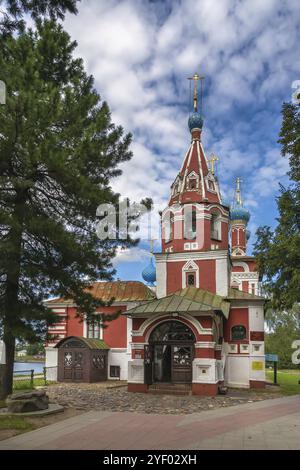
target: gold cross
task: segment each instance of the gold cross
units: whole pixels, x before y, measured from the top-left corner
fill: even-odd
[[[208,162],[211,163],[211,167],[210,170],[213,176],[214,174],[215,176],[215,162],[219,161],[219,157],[217,157],[214,153],[213,155],[212,153],[210,161],[209,159]]]
[[[197,112],[198,108],[198,93],[197,84],[198,80],[201,80],[201,101],[202,99],[202,85],[204,78],[203,76],[199,76],[199,74],[195,73],[192,77],[188,77],[189,80],[193,80],[194,82],[194,87],[193,102],[194,112]]]

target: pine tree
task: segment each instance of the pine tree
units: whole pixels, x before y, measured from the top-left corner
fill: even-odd
[[[131,158],[130,146],[131,135],[123,135],[123,129],[112,124],[108,105],[101,101],[93,86],[93,78],[85,73],[82,60],[72,56],[76,45],[61,26],[50,20],[45,22],[37,21],[36,31],[27,31],[15,38],[11,37],[6,39],[7,46],[5,54],[0,52],[0,77],[7,85],[7,98],[5,106],[0,107],[0,329],[6,346],[6,364],[2,396],[11,393],[15,343],[16,337],[30,342],[38,341],[54,318],[42,303],[50,295],[74,298],[80,312],[91,316],[99,304],[85,289],[92,280],[111,279],[114,272],[111,263],[117,246],[131,246],[134,242],[129,238],[116,241],[99,239],[95,232],[96,210],[99,204],[108,203],[116,205],[120,197],[110,188],[110,180],[121,173],[117,165]]]
[[[16,30],[20,31],[24,30],[25,24],[23,17],[25,14],[30,15],[33,20],[36,20],[43,17],[48,17],[52,19],[64,19],[65,13],[68,12],[76,14],[77,10],[76,3],[77,5],[78,0],[0,0],[0,38],[2,38],[12,34]]]
[[[289,175],[291,179],[291,185],[287,188],[280,186],[280,194],[277,200],[279,214],[277,226],[273,232],[269,227],[260,227],[257,232],[257,240],[254,249],[254,254],[257,258],[260,272],[265,277],[265,287],[270,296],[272,307],[278,310],[292,309],[294,304],[300,302],[300,292],[299,288],[300,282],[300,114],[299,105],[284,103],[282,111],[283,119],[279,142],[282,146],[282,155],[289,158],[290,168]]]

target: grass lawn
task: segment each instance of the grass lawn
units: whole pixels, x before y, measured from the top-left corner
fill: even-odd
[[[280,386],[280,391],[286,395],[300,394],[300,384],[297,383],[300,379],[300,370],[280,370],[277,374],[277,380]],[[273,382],[273,371],[267,371],[266,373],[267,379],[271,382]]]
[[[25,417],[6,415],[8,416],[1,416],[0,414],[0,430],[5,430],[10,429],[8,430],[14,429],[12,430],[27,431],[31,430],[34,428],[32,424],[33,423],[28,422]]]
[[[26,378],[23,380],[15,380],[14,383],[13,388],[14,392],[16,391],[27,390],[31,390],[32,388],[30,378]],[[43,378],[35,378],[33,382],[33,388],[37,387],[38,386],[45,386],[45,382]],[[53,384],[57,382],[55,382],[47,381],[47,386]]]

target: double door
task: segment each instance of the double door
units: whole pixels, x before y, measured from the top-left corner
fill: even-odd
[[[192,383],[192,365],[194,348],[194,344],[186,344],[162,342],[151,344],[145,348],[145,383],[150,384],[154,382],[187,383]]]

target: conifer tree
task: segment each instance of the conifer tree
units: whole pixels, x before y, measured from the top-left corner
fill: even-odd
[[[52,19],[63,19],[67,11],[76,15],[77,9],[76,5],[79,0],[0,0],[0,38],[2,38],[12,34],[16,30],[20,31],[24,30],[25,25],[24,16],[25,14],[30,16],[34,21],[43,17],[48,17]]]
[[[131,159],[130,145],[131,136],[112,123],[108,106],[100,98],[94,87],[94,79],[86,74],[81,59],[72,57],[76,44],[62,28],[51,19],[41,23],[38,19],[35,31],[29,30],[16,37],[7,37],[5,54],[0,51],[0,78],[7,84],[7,97],[5,106],[0,107],[0,333],[6,345],[6,363],[3,384],[2,397],[12,391],[12,377],[16,337],[30,342],[37,341],[45,333],[47,326],[55,318],[47,311],[43,301],[50,296],[72,297],[78,306],[79,312],[92,315],[99,303],[85,289],[90,282],[101,279],[111,279],[113,272],[111,261],[117,246],[131,246],[134,242],[129,238],[116,241],[99,239],[95,232],[96,211],[99,204],[117,204],[120,196],[111,189],[110,180],[121,173],[118,165]]]
[[[260,271],[265,280],[265,288],[270,297],[272,307],[277,310],[288,310],[293,308],[294,304],[300,302],[300,176],[300,109],[298,104],[285,103],[282,109],[283,119],[279,142],[282,147],[282,156],[289,158],[290,168],[289,174],[291,181],[289,187],[280,186],[280,194],[277,199],[278,213],[279,211],[278,223],[274,231],[266,226],[258,228],[257,239],[254,249],[254,254],[257,258]]]

